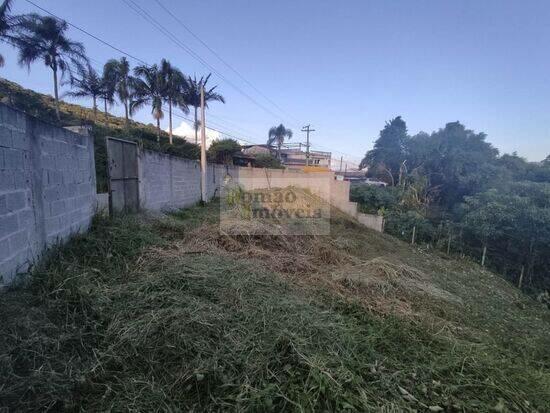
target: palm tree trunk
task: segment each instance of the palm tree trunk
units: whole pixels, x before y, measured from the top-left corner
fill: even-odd
[[[58,121],[60,121],[59,100],[58,87],[57,70],[57,66],[55,63],[52,68],[53,72],[54,88],[55,106],[56,116]]]
[[[169,142],[171,146],[173,143],[172,123],[172,100],[171,97],[168,101],[169,107]]]
[[[197,111],[197,106],[195,106],[194,109],[194,121],[195,139],[195,143],[197,146],[198,142],[198,128]]]
[[[126,126],[128,129],[129,123],[129,112],[128,103],[128,99],[124,99],[125,115],[125,120]]]
[[[160,118],[157,117],[156,121],[157,123],[157,141],[160,145]]]
[[[93,96],[93,105],[94,119],[94,123],[97,119],[97,97],[95,96]]]
[[[104,106],[105,122],[106,127],[108,123],[107,103],[107,100],[108,99],[104,98]]]

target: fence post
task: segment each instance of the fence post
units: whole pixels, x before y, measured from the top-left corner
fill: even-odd
[[[487,246],[485,244],[483,248],[483,253],[482,257],[481,266],[483,267],[485,266],[486,254],[487,250]]]
[[[525,266],[522,265],[521,270],[521,271],[518,284],[518,288],[521,290],[524,274]]]
[[[412,246],[413,245],[415,244],[416,232],[416,226],[414,226],[413,229],[412,237],[411,242]]]

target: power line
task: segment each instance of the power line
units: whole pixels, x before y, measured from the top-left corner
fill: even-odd
[[[198,55],[182,43],[172,34],[162,27],[163,26],[154,19],[144,10],[132,0],[123,0],[129,7],[161,31],[167,31],[164,34],[177,44],[184,50],[190,54],[219,76],[223,80],[245,96],[258,106],[262,108],[273,116],[280,118],[280,117],[256,101],[229,81],[214,68],[206,62]],[[123,50],[107,41],[72,23],[62,18],[48,10],[42,7],[30,0],[25,1],[47,14],[61,21],[65,22],[71,27],[83,33],[110,48],[130,58],[147,66],[151,66],[149,63]],[[235,136],[231,133],[227,133],[216,128],[212,128],[207,126],[207,128],[230,137],[252,144],[257,144],[246,139]],[[194,121],[176,113],[173,115],[194,123]],[[136,6],[144,12],[141,13],[127,2],[130,1]],[[352,155],[326,148],[331,151],[344,154],[350,156]],[[151,17],[148,20],[147,16]],[[209,122],[215,124],[216,122]]]
[[[30,4],[34,6],[45,13],[61,21],[65,22],[70,26],[76,29],[94,39],[114,50],[145,65],[150,66],[147,62],[117,47],[82,28],[64,19],[44,8],[38,5],[30,0],[25,0]],[[250,143],[253,143],[241,137],[234,136],[234,133],[228,133],[219,129],[213,128],[207,126],[208,129],[224,134],[224,135]],[[194,122],[193,120],[185,117],[174,112],[173,115],[189,121],[190,122]],[[91,58],[88,59],[101,65],[101,62]],[[209,123],[220,124],[217,122],[211,122]],[[101,72],[98,67],[95,69]]]
[[[127,6],[143,18],[164,35],[192,57],[200,62],[204,66],[210,70],[226,83],[257,106],[263,110],[276,118],[283,120],[281,117],[257,101],[229,80],[215,68],[203,59],[203,58],[182,42],[172,33],[133,0],[122,0]]]
[[[213,124],[224,129],[222,129],[209,126],[206,126],[207,129],[214,131],[228,137],[241,141],[252,144],[258,144],[251,141],[238,135],[240,134],[226,127],[226,125],[221,124],[218,122],[209,121],[209,124]],[[187,121],[190,125],[194,125],[194,120],[181,114],[177,112],[173,111],[173,116]],[[89,57],[88,59],[101,67],[102,63],[96,59]],[[98,67],[94,67],[95,71],[101,72],[101,69]],[[161,109],[166,112],[166,106],[162,105]]]
[[[215,56],[228,68],[233,72],[242,80],[249,86],[286,116],[293,118],[297,122],[299,122],[297,118],[287,112],[271,99],[263,93],[257,88],[249,81],[238,71],[231,65],[226,61],[214,50],[197,35],[179,18],[173,13],[159,0],[155,0],[156,3],[189,33],[207,49]]]
[[[34,6],[44,12],[60,20],[66,22],[70,26],[93,38],[98,41],[107,46],[126,56],[131,58],[143,64],[148,65],[145,61],[132,55],[109,43],[79,27],[43,8],[30,0],[25,0],[30,4]]]

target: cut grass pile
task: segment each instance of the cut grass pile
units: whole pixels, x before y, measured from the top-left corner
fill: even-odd
[[[550,411],[550,374],[548,316],[546,310],[514,291],[507,283],[467,262],[454,262],[414,249],[394,239],[367,230],[338,215],[333,219],[330,237],[304,237],[298,240],[246,237],[227,240],[214,235],[219,207],[216,203],[181,211],[164,219],[135,216],[96,220],[91,232],[52,252],[50,258],[37,268],[29,284],[0,296],[0,406],[17,411],[388,411]],[[385,280],[394,290],[382,292],[411,307],[410,314],[370,307],[369,300],[380,296],[369,290],[367,279]],[[280,268],[274,264],[284,255],[295,257],[319,250],[322,243],[332,254],[312,254],[300,271],[292,271],[288,260]],[[421,291],[409,295],[399,279],[431,286],[457,299],[450,301]]]

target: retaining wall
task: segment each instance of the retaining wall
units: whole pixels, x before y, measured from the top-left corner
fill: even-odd
[[[94,212],[96,185],[93,140],[91,136],[79,134],[50,125],[0,103],[0,284],[10,282],[18,272],[25,272],[33,261],[37,259],[46,247],[56,242],[65,240],[73,234],[88,229]]]

